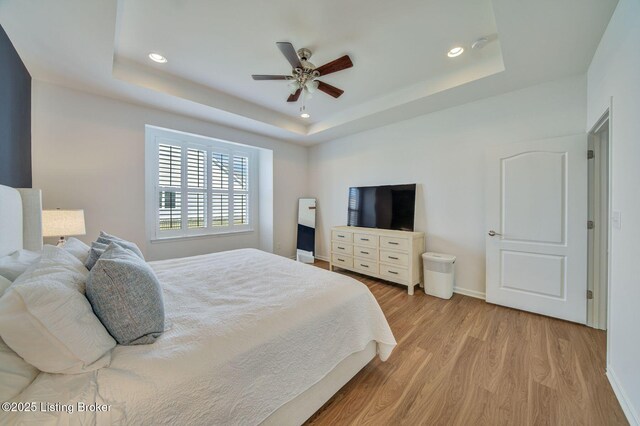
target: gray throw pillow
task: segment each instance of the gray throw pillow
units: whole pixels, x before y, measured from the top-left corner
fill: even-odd
[[[138,246],[134,243],[115,236],[106,233],[102,230],[98,239],[97,240],[98,243],[107,244],[114,242],[123,247],[132,251],[136,254],[142,259],[144,260],[144,256]]]
[[[120,246],[115,243],[111,243],[96,263],[89,276],[86,286],[86,295],[92,306],[95,313],[109,332],[119,344],[126,345],[151,344],[164,332],[164,306],[161,287],[158,280],[150,266],[133,252]]]
[[[85,267],[89,270],[91,270],[100,257],[108,247],[108,244],[104,244],[96,242],[92,242],[89,253],[84,263]]]

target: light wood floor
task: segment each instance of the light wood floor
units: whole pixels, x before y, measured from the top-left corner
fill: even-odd
[[[606,333],[580,325],[485,303],[480,300],[455,294],[449,301],[427,296],[416,288],[415,296],[408,296],[405,288],[350,272],[343,271],[367,285],[377,299],[389,322],[398,344],[388,361],[383,363],[377,358],[361,371],[308,421],[308,425],[420,425],[607,425],[628,424],[605,376]],[[318,267],[328,268],[327,262],[317,262]]]

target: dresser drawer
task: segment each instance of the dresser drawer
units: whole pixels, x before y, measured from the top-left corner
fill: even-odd
[[[408,279],[408,270],[403,268],[385,265],[380,265],[379,271],[379,275],[386,279],[393,281],[397,281],[406,282]]]
[[[377,261],[378,257],[378,249],[374,248],[359,246],[354,246],[353,256],[357,257],[375,260]]]
[[[337,254],[333,254],[332,257],[332,264],[335,266],[349,268],[353,268],[353,258],[350,256],[343,255]]]
[[[332,245],[332,251],[335,253],[340,253],[350,255],[354,254],[353,253],[353,245],[340,242],[333,242]]]
[[[380,250],[380,262],[388,263],[396,265],[405,266],[409,266],[409,255],[406,253],[402,253],[384,250]]]
[[[340,241],[349,242],[349,243],[353,242],[353,232],[335,231],[336,230],[332,231],[332,240],[335,241]]]
[[[361,246],[374,247],[378,247],[378,236],[370,234],[355,233],[353,237],[354,243]]]
[[[376,275],[378,274],[378,263],[371,260],[359,259],[355,258],[354,261],[354,269],[361,271],[364,273],[371,275],[371,274]]]
[[[400,238],[381,236],[380,239],[380,249],[387,248],[391,249],[407,251],[409,248],[409,238]]]

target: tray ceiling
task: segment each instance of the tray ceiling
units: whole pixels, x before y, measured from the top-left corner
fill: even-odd
[[[545,81],[585,72],[617,1],[613,0],[408,0],[400,2],[283,0],[232,2],[193,0],[82,1],[8,0],[0,3],[0,21],[32,74],[36,78],[168,110],[304,144],[315,143]],[[310,119],[299,118],[300,103],[286,103],[289,92],[285,81],[253,81],[250,74],[290,74],[290,67],[276,47],[275,41],[286,41],[313,50],[311,61],[318,66],[348,53],[355,66],[321,79],[346,91],[338,100],[319,92],[305,101]],[[169,58],[165,65],[148,60],[149,52],[157,52]],[[481,36],[490,39],[484,49],[471,49],[472,42]],[[466,49],[458,58],[448,58],[446,52],[455,45]]]

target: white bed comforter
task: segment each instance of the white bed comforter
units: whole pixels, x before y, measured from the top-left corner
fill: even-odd
[[[165,333],[153,345],[119,346],[114,349],[110,366],[96,372],[73,376],[43,374],[15,400],[25,401],[38,400],[65,403],[78,401],[88,403],[96,402],[110,405],[109,412],[25,414],[19,417],[24,421],[47,419],[52,423],[149,424],[251,425],[260,423],[281,406],[306,390],[325,376],[340,362],[350,355],[363,349],[372,339],[378,343],[378,354],[384,361],[397,343],[377,302],[366,286],[353,279],[253,249],[242,249],[228,252],[150,263],[163,285],[167,325]]]

